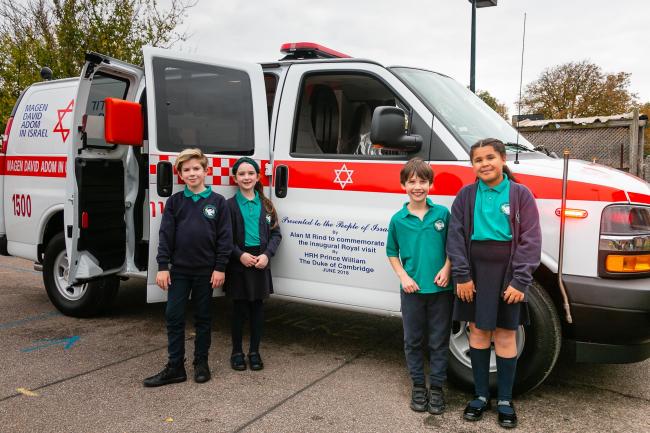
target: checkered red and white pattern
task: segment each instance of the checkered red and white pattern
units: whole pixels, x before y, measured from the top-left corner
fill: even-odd
[[[206,185],[215,186],[234,186],[236,185],[231,175],[231,169],[238,158],[228,158],[208,157],[208,172],[205,181]],[[161,161],[169,161],[174,165],[177,155],[149,155],[150,167],[150,174],[149,183],[156,183],[157,162]],[[261,166],[262,180],[263,185],[268,185],[268,181],[263,174],[265,166],[268,161],[255,160]],[[174,185],[184,184],[174,167],[175,180]]]

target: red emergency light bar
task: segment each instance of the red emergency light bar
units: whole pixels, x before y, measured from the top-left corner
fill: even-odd
[[[310,42],[298,42],[296,43],[286,43],[281,46],[281,52],[286,55],[282,60],[318,59],[343,58],[352,58],[348,55],[318,44]]]

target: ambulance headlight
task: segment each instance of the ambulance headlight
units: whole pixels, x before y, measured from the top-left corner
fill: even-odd
[[[650,207],[639,205],[613,205],[604,209],[601,220],[599,247],[599,276],[604,277],[631,277],[650,276]]]

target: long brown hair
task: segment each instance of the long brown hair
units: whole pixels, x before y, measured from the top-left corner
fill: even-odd
[[[278,227],[279,224],[276,210],[271,200],[266,197],[263,191],[263,186],[261,181],[257,181],[254,188],[258,193],[262,201],[265,212],[271,216],[271,221],[270,225],[271,229]]]
[[[474,152],[475,149],[483,147],[490,146],[505,159],[506,157],[506,151],[505,144],[501,141],[495,138],[487,138],[478,141],[470,147],[470,161],[472,161]],[[519,183],[507,165],[508,164],[504,164],[503,171],[507,176],[509,180]]]

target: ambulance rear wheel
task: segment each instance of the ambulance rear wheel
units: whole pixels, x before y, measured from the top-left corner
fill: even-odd
[[[550,373],[556,362],[561,349],[561,327],[560,320],[549,294],[535,281],[527,293],[530,318],[530,324],[526,326],[520,326],[517,333],[518,362],[514,390],[515,394],[521,394],[533,389],[542,383]],[[449,363],[448,372],[450,380],[469,392],[473,391],[473,379],[469,352],[468,327],[466,322],[454,323],[450,343]],[[490,383],[493,395],[496,396],[496,358],[493,350],[490,362]]]
[[[46,248],[43,264],[43,279],[47,294],[54,306],[65,315],[76,317],[90,317],[98,314],[115,299],[119,286],[119,279],[115,277],[109,277],[88,283],[73,286],[69,286],[68,281],[69,263],[66,251],[64,233],[59,233],[53,237]]]

